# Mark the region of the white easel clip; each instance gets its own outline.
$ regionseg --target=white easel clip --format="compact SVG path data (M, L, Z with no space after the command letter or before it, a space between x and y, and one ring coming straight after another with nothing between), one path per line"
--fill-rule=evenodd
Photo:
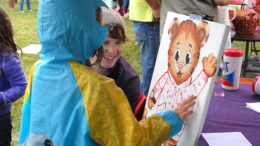
M189 17L192 19L201 21L202 19L203 18L199 15L195 14L189 14Z

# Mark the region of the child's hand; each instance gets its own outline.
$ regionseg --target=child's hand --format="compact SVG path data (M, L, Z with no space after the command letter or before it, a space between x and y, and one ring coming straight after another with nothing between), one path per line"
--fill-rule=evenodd
M197 96L192 96L188 98L187 98L180 102L174 110L173 110L174 112L178 117L184 121L185 121L188 116L194 112L189 109L195 105L195 98L196 100Z

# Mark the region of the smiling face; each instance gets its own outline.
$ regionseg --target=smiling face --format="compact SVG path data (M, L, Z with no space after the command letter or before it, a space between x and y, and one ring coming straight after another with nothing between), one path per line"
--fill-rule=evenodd
M181 34L177 36L175 40L170 44L169 57L168 57L170 72L177 84L179 84L185 81L190 77L194 70L198 62L199 55L198 50L198 46L192 38L193 37L192 34L190 34L186 35L185 33L181 33Z
M123 41L119 40L120 39L115 39L113 38L108 34L103 45L102 44L103 50L103 57L101 61L101 67L106 68L112 68L121 55L123 48Z
M109 68L113 68L117 61L121 55L123 48L123 43L127 42L127 37L125 33L125 24L123 19L117 11L109 9L103 7L99 9L97 9L97 14L96 18L98 22L102 25L107 28L108 32L104 43L95 53L95 55L88 60L84 61L87 66L92 68L102 74L105 74L106 72Z
M181 83L186 81L192 74L194 71L199 59L199 53L200 49L197 42L195 31L195 27L192 23L188 23L189 27L186 27L185 27L186 25L181 26L186 28L184 29L180 29L178 33L172 41L170 45L168 55L169 69L172 76L176 82L178 84L182 84Z
M104 25L108 28L109 31L107 35L104 43L100 49L98 50L101 52L95 52L97 53L93 57L89 59L90 63L86 62L86 65L91 67L95 70L102 74L104 74L109 68L113 68L115 64L121 55L122 53L123 48L123 44L127 39L126 35L125 34L124 28L122 25L118 24L114 25L107 25L109 26Z
M207 22L205 21L201 21L198 26L191 20L186 20L180 23L179 25L179 21L178 18L174 18L168 30L169 38L171 41L169 48L168 55L168 64L171 76L173 77L175 81L178 85L184 82L189 79L194 71L198 63L200 55L200 49L204 46L208 39L209 33L209 27Z

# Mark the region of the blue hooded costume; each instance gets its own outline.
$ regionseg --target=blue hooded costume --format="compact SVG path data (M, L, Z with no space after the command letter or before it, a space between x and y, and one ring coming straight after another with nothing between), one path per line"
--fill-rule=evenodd
M113 80L101 75L84 65L85 60L94 55L95 51L102 45L105 39L107 32L106 28L100 25L96 20L96 9L104 4L99 0L39 0L37 31L42 47L40 61L35 63L30 72L28 84L25 95L22 111L22 117L18 145L33 145L31 146L44 145L46 139L51 140L54 146L65 146L106 145L158 145L180 131L182 127L182 120L171 111L166 111L139 122L135 118L127 99L122 90L116 86Z

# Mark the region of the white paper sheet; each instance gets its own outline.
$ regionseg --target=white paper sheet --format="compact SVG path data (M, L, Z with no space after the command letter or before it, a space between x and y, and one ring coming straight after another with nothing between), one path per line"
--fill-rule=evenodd
M23 48L22 47L22 52L25 53L29 53L34 54L39 53L41 49L41 45L39 44L31 44L27 46ZM17 51L20 52L20 50Z
M210 146L252 146L252 145L244 136L241 132L225 132L223 133L202 133L203 136L209 145Z
M256 113L260 113L260 102L257 102L253 103L246 103L246 107L252 110L258 112Z

